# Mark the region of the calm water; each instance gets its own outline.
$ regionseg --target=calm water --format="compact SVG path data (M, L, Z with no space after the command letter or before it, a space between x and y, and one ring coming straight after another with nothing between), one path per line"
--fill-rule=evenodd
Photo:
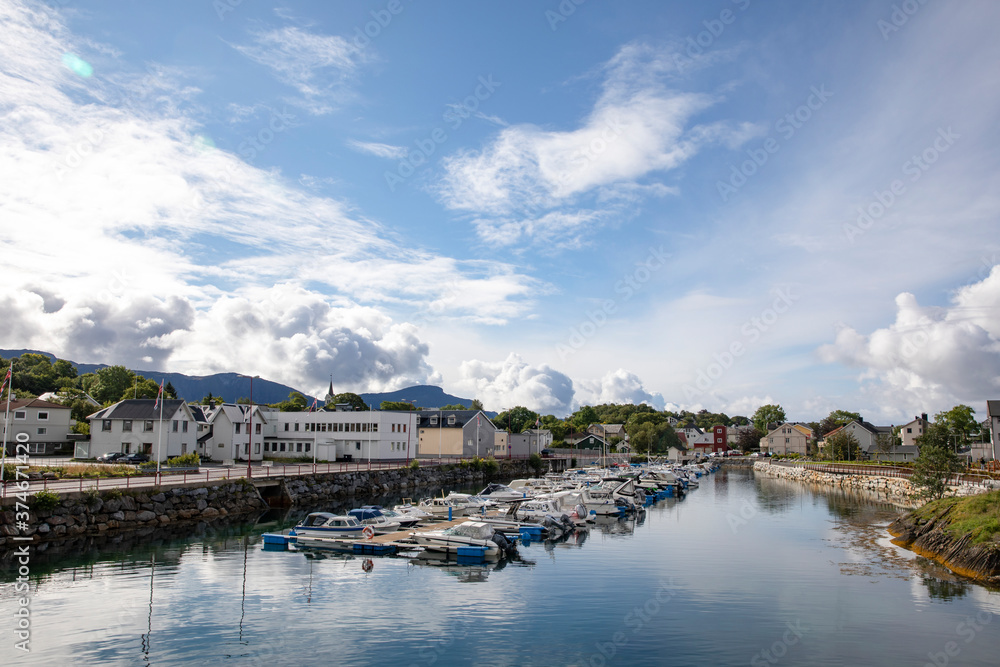
M372 572L362 570L363 558L336 556L309 558L303 553L262 551L259 535L275 526L230 527L227 534L128 549L128 555L103 554L83 565L69 557L48 555L33 564L31 654L12 651L12 613L17 609L9 571L0 585L0 664L159 665L199 664L556 665L650 664L703 665L1000 665L1000 593L967 583L887 542L883 528L897 513L892 507L731 470L708 477L684 501L662 501L638 521L610 522L566 543L520 546L523 560L495 568L428 565L397 558L375 558Z

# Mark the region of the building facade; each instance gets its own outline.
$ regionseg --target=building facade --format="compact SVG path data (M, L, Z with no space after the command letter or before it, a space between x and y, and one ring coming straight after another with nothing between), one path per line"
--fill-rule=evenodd
M508 453L502 449L505 445L504 435L498 438L498 433L505 433L496 427L486 414L477 410L424 410L416 413L418 420L417 455L422 458L453 457L453 458L492 457L500 458Z
M39 399L11 400L6 429L7 456L15 456L19 453L27 453L31 455L46 455L61 454L72 455L73 447L71 409L65 406ZM27 446L18 452L17 445L19 441Z
M198 424L184 400L163 400L162 412L154 399L131 399L122 401L89 415L91 438L90 443L78 443L76 457L81 458L92 458L114 452L147 454L153 461L195 452L198 438Z

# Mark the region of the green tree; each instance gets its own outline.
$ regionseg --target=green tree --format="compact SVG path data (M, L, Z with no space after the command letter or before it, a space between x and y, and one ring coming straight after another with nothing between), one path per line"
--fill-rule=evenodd
M558 418L553 415L546 415L541 418L542 428L547 429L552 433L553 438L553 442L559 441L563 441L565 437L572 429L571 425L567 422Z
M305 396L299 392L295 391L289 393L287 400L269 406L276 408L282 412L301 412L307 410L308 402Z
M736 447L744 452L748 452L759 449L760 445L760 440L766 435L754 427L748 429L744 429L740 431L736 441Z
M919 488L921 497L936 499L942 497L948 488L948 482L953 475L963 469L961 461L949 444L949 430L942 424L935 423L929 425L925 433L915 439L920 452L914 464L914 472L910 479L911 483Z
M522 406L517 406L506 411L500 413L492 421L500 428L505 429L509 428L511 434L516 434L535 427L536 421L541 419L539 414Z
M178 398L176 390L172 384L169 380L164 387L164 397L170 399L176 399Z
M859 459L860 453L859 443L856 437L851 433L842 430L827 438L826 451L833 460L846 460L855 461Z
M882 457L891 453L894 447L900 444L899 437L895 434L880 433L876 437L875 446L876 444L876 454L877 460L881 460Z
M470 405L469 409L472 410L482 411L484 408L483 403L478 399L473 399Z
M463 404L455 403L457 404L449 404L441 407L440 410L465 410L469 409Z
M351 392L337 393L327 405L347 403L351 405L353 410L368 410L368 406L360 396Z
M203 405L208 405L213 402L218 403L222 402L221 398L213 396L213 395L210 391L206 396L201 399L200 404Z
M123 366L117 365L105 367L96 371L94 380L90 387L90 394L99 402L106 405L117 402L133 388L136 376L133 372Z
M655 453L664 453L668 452L671 446L681 447L682 445L679 437L670 425L664 422L660 428L660 433L658 441L654 450Z
M591 424L600 422L599 417L595 409L591 406L583 406L571 415L570 421L578 431L583 431Z
M957 405L949 410L937 413L935 417L935 423L944 426L953 438L953 443L964 445L968 443L970 436L979 436L981 429L979 422L975 419L975 410L968 405Z
M758 407L751 420L756 429L766 434L768 431L768 424L780 424L786 422L787 418L784 410L780 405L774 404L769 404Z
M383 401L380 405L380 410L387 411L412 411L417 409L414 404L404 401Z
M845 425L853 421L861 422L861 414L838 409L833 411L818 424L816 431L818 436L821 437L841 426Z
M731 418L731 425L736 426L742 426L749 425L750 421L747 417L740 415Z
M659 439L660 434L656 424L652 422L642 422L634 427L629 434L629 440L633 453L645 453L650 452Z

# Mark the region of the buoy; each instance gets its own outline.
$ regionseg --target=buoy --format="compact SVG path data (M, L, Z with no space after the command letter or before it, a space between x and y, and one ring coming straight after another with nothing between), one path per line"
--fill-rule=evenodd
M372 559L365 559L362 564L363 571L367 573L372 571L374 565Z
M375 531L373 527L369 525L364 528L362 532L366 539L371 540L375 536Z

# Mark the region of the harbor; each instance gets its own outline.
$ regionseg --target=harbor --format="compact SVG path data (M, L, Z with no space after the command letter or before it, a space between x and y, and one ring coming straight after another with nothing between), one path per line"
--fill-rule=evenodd
M781 664L925 664L950 641L961 641L961 665L994 665L996 641L988 631L958 636L954 630L968 618L992 621L1000 611L1000 596L890 543L885 529L901 510L836 489L823 490L726 466L697 480L701 483L684 498L665 498L629 515L597 517L588 529L548 540L518 541L518 557L469 564L431 554L367 555L328 549L265 550L263 533L279 534L301 522L312 511L281 511L255 522L230 524L186 538L149 538L85 555L48 556L31 580L36 644L26 664L169 664L235 661L240 664L289 664L302 645L310 645L310 662L425 665L456 664L524 665L695 664L743 665L785 652ZM0 588L0 614L16 609L14 573L5 570ZM352 503L311 508L343 513L372 499L357 499ZM402 503L402 496L380 500L386 506Z

